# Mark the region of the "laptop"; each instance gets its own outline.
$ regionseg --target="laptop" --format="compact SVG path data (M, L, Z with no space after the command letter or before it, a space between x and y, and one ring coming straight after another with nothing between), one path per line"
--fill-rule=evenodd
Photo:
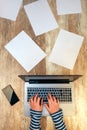
M74 92L74 81L78 79L78 78L82 76L80 75L19 75L19 76L23 81L24 79L24 115L26 116L30 116L30 108L29 99L37 93L42 97L45 103L47 103L47 94L50 93L54 96L59 99L60 103L60 106L63 110L64 115L67 116L71 116L75 114L75 109ZM44 104L43 107L42 116L48 116L49 114L49 113L45 107L44 108Z

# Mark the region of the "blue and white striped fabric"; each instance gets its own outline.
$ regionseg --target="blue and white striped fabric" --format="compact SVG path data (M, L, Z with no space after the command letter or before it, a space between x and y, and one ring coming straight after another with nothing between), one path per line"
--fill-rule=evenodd
M31 119L30 126L30 130L41 130L40 125L40 121L42 113L41 111L35 111L31 109L30 112ZM66 126L63 120L63 113L61 108L59 111L53 114L51 114L52 119L54 123L55 127L56 130L66 130Z
M56 130L66 130L66 128L65 124L63 120L63 113L61 108L59 111L53 114L51 114L52 119L54 123L55 127Z
M30 112L31 119L30 126L30 130L41 130L40 125L40 120L42 113L42 111L35 111L31 109Z

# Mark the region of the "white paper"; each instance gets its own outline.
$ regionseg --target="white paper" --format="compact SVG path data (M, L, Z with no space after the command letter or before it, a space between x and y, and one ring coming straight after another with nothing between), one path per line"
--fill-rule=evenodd
M28 72L40 62L46 55L34 41L23 31L20 33L6 45L5 46L5 47L8 51L20 64L24 69Z
M56 0L57 11L58 15L72 14L77 13L81 13L82 12L81 5L81 1L79 0Z
M61 29L59 33L58 37L52 51L50 56L49 61L54 63L58 65L60 65L67 68L72 70L76 61L77 57L83 41L84 37L81 36L70 32L66 31L62 29Z
M58 27L58 25L52 12L47 1L48 0L39 0L37 1L32 3L24 6L26 13L29 19L33 29L36 36L47 32L52 30Z
M13 21L15 21L17 17L20 7L22 4L22 0L0 0L0 17L12 20Z

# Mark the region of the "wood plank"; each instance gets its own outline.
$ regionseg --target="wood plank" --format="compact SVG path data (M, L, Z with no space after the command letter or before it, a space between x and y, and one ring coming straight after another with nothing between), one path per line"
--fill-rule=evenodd
M0 130L29 130L30 121L30 117L25 117L23 113L23 104L24 100L23 99L23 88L24 82L17 76L20 74L33 74L37 75L42 74L42 75L47 74L80 74L84 76L82 77L76 81L75 82L75 100L76 114L71 116L72 117L64 117L65 122L68 130L86 130L87 124L87 72L87 6L87 1L85 0L81 0L82 6L82 12L81 14L77 14L67 15L58 16L56 10L56 0L54 1L52 0L48 0L50 6L57 21L60 27L56 29L47 33L41 35L37 37L35 35L31 25L24 10L23 5L22 5L20 10L16 21L15 22L2 18L0 18ZM47 54L47 57L41 61L38 65L29 72L26 72L12 56L5 50L4 46L22 30L24 30ZM78 56L73 70L70 70L58 65L48 62L51 51L57 38L59 32L61 28L62 28L71 32L84 36L84 41L79 54ZM10 105L6 99L2 91L3 88L9 84L11 84L13 88L18 96L20 100L18 103L13 106L10 106ZM43 117L41 121L42 130L53 130L54 128L52 120L49 115L48 117ZM36 0L24 0L23 3L24 5L32 2Z

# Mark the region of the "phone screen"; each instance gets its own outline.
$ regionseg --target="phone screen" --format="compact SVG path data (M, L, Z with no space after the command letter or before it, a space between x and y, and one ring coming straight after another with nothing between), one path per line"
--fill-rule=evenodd
M19 99L12 87L13 86L9 85L2 89L3 92L10 104L11 105L13 105L19 101Z

